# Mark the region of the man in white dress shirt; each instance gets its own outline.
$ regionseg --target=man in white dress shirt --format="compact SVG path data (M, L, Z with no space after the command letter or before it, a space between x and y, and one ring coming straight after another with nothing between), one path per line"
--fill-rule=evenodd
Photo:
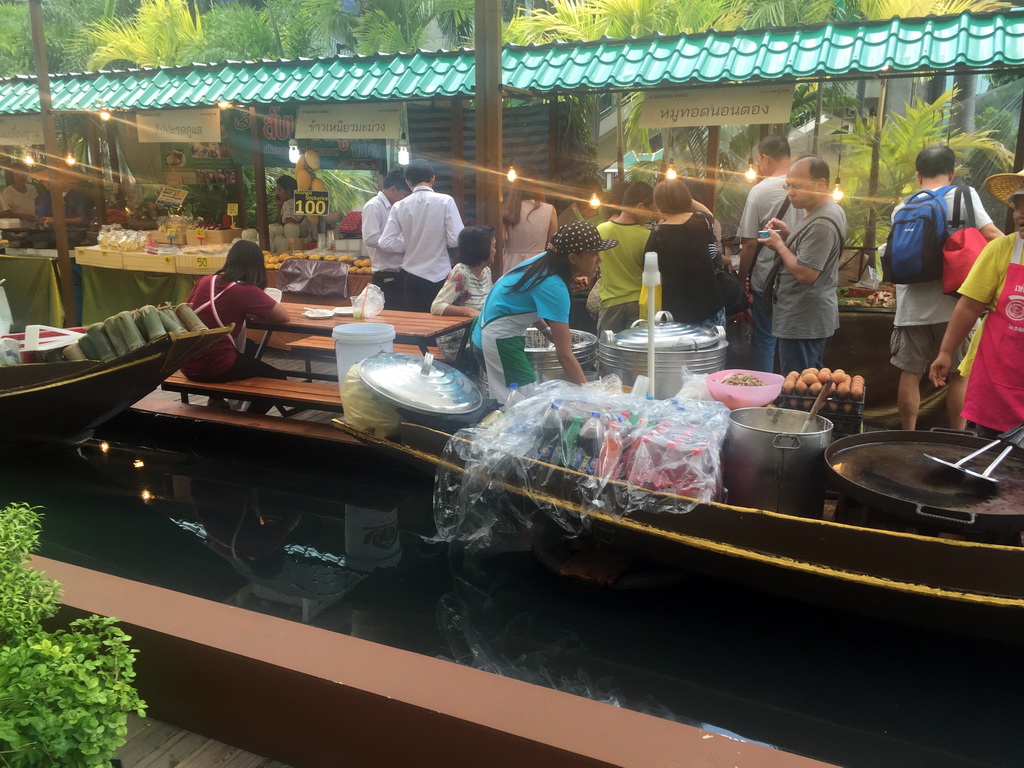
M362 237L373 270L372 283L381 288L384 294L386 308L400 310L405 309L401 268L404 256L404 252L390 252L380 248L380 239L393 205L408 196L409 190L405 180L405 167L398 165L389 170L382 183L381 191L364 205L362 213Z
M429 312L433 301L451 270L451 261L447 249L457 247L458 237L464 226L453 197L433 191L435 176L430 164L422 160L414 160L405 169L405 179L412 192L409 196L393 205L378 244L379 248L392 253L405 252L402 264L403 277L404 309L408 311Z

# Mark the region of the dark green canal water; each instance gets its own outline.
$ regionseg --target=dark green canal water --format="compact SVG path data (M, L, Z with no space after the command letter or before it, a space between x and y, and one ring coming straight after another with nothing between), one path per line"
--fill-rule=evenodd
M707 727L844 766L927 768L1024 765L1024 750L1017 735L1022 685L1020 653L1016 649L879 622L694 577L655 587L620 592L572 586L548 571L528 552L508 553L469 565L450 553L446 544L425 541L433 532L430 483L383 464L324 465L315 454L234 462L113 446L105 453L95 442L76 450L8 458L0 468L0 503L24 501L45 507L42 555L116 575L243 607L601 700L658 716ZM398 552L397 564L370 572L351 569L347 563Z

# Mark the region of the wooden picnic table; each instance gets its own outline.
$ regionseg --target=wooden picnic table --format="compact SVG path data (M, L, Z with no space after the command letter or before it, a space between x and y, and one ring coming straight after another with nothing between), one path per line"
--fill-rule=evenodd
M417 345L425 354L430 346L437 346L437 337L461 330L467 334L473 319L467 317L392 310L386 309L372 318L356 319L347 315L335 315L325 318L310 318L303 315L307 308L332 310L334 306L324 305L303 305L283 303L290 315L288 323L277 323L260 320L249 320L248 328L266 331L257 351L257 357L261 356L272 333L278 331L323 336L331 336L336 326L360 323L380 323L394 326L396 343Z

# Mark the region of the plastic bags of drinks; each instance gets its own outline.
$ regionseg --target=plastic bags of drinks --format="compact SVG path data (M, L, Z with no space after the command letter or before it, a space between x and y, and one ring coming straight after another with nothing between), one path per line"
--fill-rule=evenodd
M437 475L434 500L435 518L440 538L501 549L530 547L530 531L539 513L571 535L582 533L598 519L644 514L680 514L721 497L721 451L728 424L728 408L715 401L669 399L660 401L623 393L618 379L610 377L582 387L557 380L540 384L532 395L482 425L457 432L447 447L446 462Z

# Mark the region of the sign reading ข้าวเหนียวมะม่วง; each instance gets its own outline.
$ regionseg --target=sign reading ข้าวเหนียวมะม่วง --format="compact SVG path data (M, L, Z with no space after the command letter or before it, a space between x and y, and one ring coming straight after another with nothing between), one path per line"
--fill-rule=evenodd
M779 85L731 86L725 87L681 90L663 93L649 93L645 96L643 108L639 124L641 128L659 128L732 125L752 125L774 123L789 123L795 85Z
M400 138L401 112L400 104L336 104L305 106L300 107L295 119L295 138L300 139L396 139Z

